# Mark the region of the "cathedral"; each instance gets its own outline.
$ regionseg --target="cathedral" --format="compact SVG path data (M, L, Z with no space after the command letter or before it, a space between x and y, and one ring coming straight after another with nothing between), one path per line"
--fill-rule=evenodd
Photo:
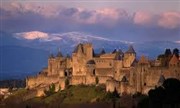
M37 92L36 96L44 96L44 90L48 89L49 85L54 84L56 91L65 89L66 83L68 81L70 85L77 85L81 84L88 85L94 85L101 84L105 85L107 91L113 92L116 89L120 94L124 93L133 94L138 92L140 93L147 94L149 90L156 87L161 85L165 79L170 78L175 78L180 79L180 60L174 54L171 58L169 62L167 67L163 67L158 60L153 61L148 59L144 56L137 60L135 51L131 45L126 52L122 52L120 49L116 49L110 53L106 53L104 49L98 54L95 54L93 47L91 43L79 43L73 51L71 56L67 55L65 58L59 50L56 56L50 55L47 68L42 69L42 70L39 74L35 76L31 76L26 78L26 88L29 89L36 90Z

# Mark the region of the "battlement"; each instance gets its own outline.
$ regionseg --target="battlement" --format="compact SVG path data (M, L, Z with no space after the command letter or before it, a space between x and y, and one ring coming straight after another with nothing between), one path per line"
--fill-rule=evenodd
M41 73L35 76L27 77L26 82L27 88L31 89L37 87L37 88L41 85L45 85L47 86L53 83L56 83L56 88L61 87L61 89L65 89L65 81L68 80L70 85L87 84L85 85L92 84L102 84L106 85L106 91L113 91L116 89L120 93L124 92L131 93L139 92L143 93L147 93L147 90L158 85L158 81L162 75L166 78L175 78L180 79L180 67L179 69L180 60L173 55L170 61L168 67L162 67L158 65L151 65L156 63L149 60L143 56L137 61L136 54L134 49L131 45L128 50L124 53L120 50L115 50L111 53L106 53L104 49L102 50L100 54L95 54L93 51L93 45L90 43L79 43L75 48L72 54L72 56L64 57L61 52L57 52L57 56L51 55L48 61L48 66L45 70L44 68Z

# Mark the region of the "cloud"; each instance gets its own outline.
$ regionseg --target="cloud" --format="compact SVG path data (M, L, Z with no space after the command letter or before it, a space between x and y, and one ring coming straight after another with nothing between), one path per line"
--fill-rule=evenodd
M153 19L154 16L150 13L142 11L138 11L140 12L136 12L134 16L133 20L135 24L146 25L151 24L152 23L154 18Z
M168 29L175 29L180 27L180 12L170 11L172 12L163 12L159 14L153 14L146 12L138 11L140 12L136 12L133 19L135 24L144 25L157 26L162 27Z
M83 24L101 24L107 26L115 26L117 23L122 22L132 22L131 20L133 19L133 23L138 25L149 26L159 26L165 28L172 29L180 27L180 13L178 12L163 12L159 14L153 14L149 12L143 11L138 11L133 14L135 15L130 15L127 11L123 9L111 8L102 8L93 10L89 10L84 8L76 7L72 7L68 8L60 5L58 4L39 4L32 2L25 3L15 2L8 3L4 2L0 9L2 14L1 15L1 20L17 17L17 18L23 16L21 15L28 16L28 14L34 14L35 16L39 15L40 16L45 18L43 19L48 19L52 20L55 19L60 19L65 21L78 23Z
M179 28L180 26L180 12L165 12L161 14L160 17L159 22L158 20L158 25L162 27L171 29L175 28Z
M3 2L3 6L2 4L1 9L2 9L8 12L13 16L24 14L28 14L26 13L31 12L33 13L42 15L46 17L57 17L59 13L59 12L63 7L59 5L55 4L50 4L46 5L48 4L44 5L46 4L42 5L44 4L39 5L41 4L37 4L33 2L24 3L16 2Z
M80 7L65 7L61 5L57 4L40 4L33 2L21 2L23 3L15 2L11 3L7 2L0 7L0 20L3 26L0 31L6 31L14 33L20 32L37 31L42 31L47 33L60 32L82 31L83 32L93 33L107 37L110 36L115 39L120 39L132 41L141 39L144 40L151 40L162 39L162 35L164 40L179 40L179 29L180 25L179 20L180 22L179 12L172 12L174 11L168 12L156 13L156 14L144 11L137 11L133 14L123 9L113 8L108 8L88 9ZM27 37L26 38L32 39L33 37ZM37 36L33 38L38 38Z
M100 23L105 23L108 21L106 20L113 21L117 21L123 19L127 19L125 18L129 15L128 14L125 10L121 9L109 8L104 8L96 10L88 10L84 8L78 8L80 7L72 8L67 8L60 5L51 4L45 5L36 4L32 2L23 4L18 2L13 2L9 3L6 3L1 7L1 11L6 11L9 15L10 16L14 17L15 16L20 16L23 14L33 13L36 14L41 15L46 18L64 18L75 21L81 23L91 24ZM9 17L3 17L6 18L11 18Z

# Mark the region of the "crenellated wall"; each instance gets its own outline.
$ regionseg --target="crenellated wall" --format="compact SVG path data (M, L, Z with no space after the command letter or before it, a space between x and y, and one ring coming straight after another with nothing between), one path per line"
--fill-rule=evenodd
M166 79L169 78L175 78L180 79L180 68L178 60L173 65L173 61L168 67L161 67L155 63L150 63L149 60L143 57L137 62L136 58L136 54L133 48L131 47L124 53L117 50L113 51L112 53L108 53L94 54L92 44L88 43L84 44L79 44L75 49L71 57L63 57L62 55L55 57L51 56L48 60L48 67L41 72L37 75L33 77L28 77L26 80L26 88L33 89L37 90L37 96L42 96L44 92L43 91L49 87L52 83L55 84L56 91L60 90L64 90L66 86L66 81L68 80L70 85L77 85L81 84L90 85L101 84L106 85L106 91L112 92L116 89L120 93L127 93L132 94L138 92L147 94L150 89L156 87L154 86L159 86L159 81L162 76Z
M28 77L26 80L26 88L32 89L33 88L40 87L45 85L49 85L53 83L57 83L59 80L59 76L47 76L49 77L45 76L38 75L34 77Z

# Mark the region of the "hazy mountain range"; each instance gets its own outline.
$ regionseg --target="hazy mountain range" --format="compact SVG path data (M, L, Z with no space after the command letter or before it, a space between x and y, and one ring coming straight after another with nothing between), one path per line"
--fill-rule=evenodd
M4 32L1 32L1 37L0 35L1 40L0 51L1 49L0 58L1 56L0 69L1 76L0 79L20 78L24 78L25 76L34 74L41 70L43 67L47 66L47 59L49 54L52 53L56 54L58 50L62 50L61 51L64 55L68 54L72 54L71 53L77 44L80 43L88 42L92 43L96 53L97 53L103 48L108 52L109 52L113 51L116 47L116 49L120 48L121 49L125 52L130 44L132 44L137 53L138 57L143 54L149 57L150 58L155 58L158 54L163 53L166 48L180 48L180 42L161 41L139 42L131 42L119 40L113 40L109 38L102 38L104 37L81 32L77 32L57 33L46 33L38 31L34 31L30 32L26 32L9 34Z

